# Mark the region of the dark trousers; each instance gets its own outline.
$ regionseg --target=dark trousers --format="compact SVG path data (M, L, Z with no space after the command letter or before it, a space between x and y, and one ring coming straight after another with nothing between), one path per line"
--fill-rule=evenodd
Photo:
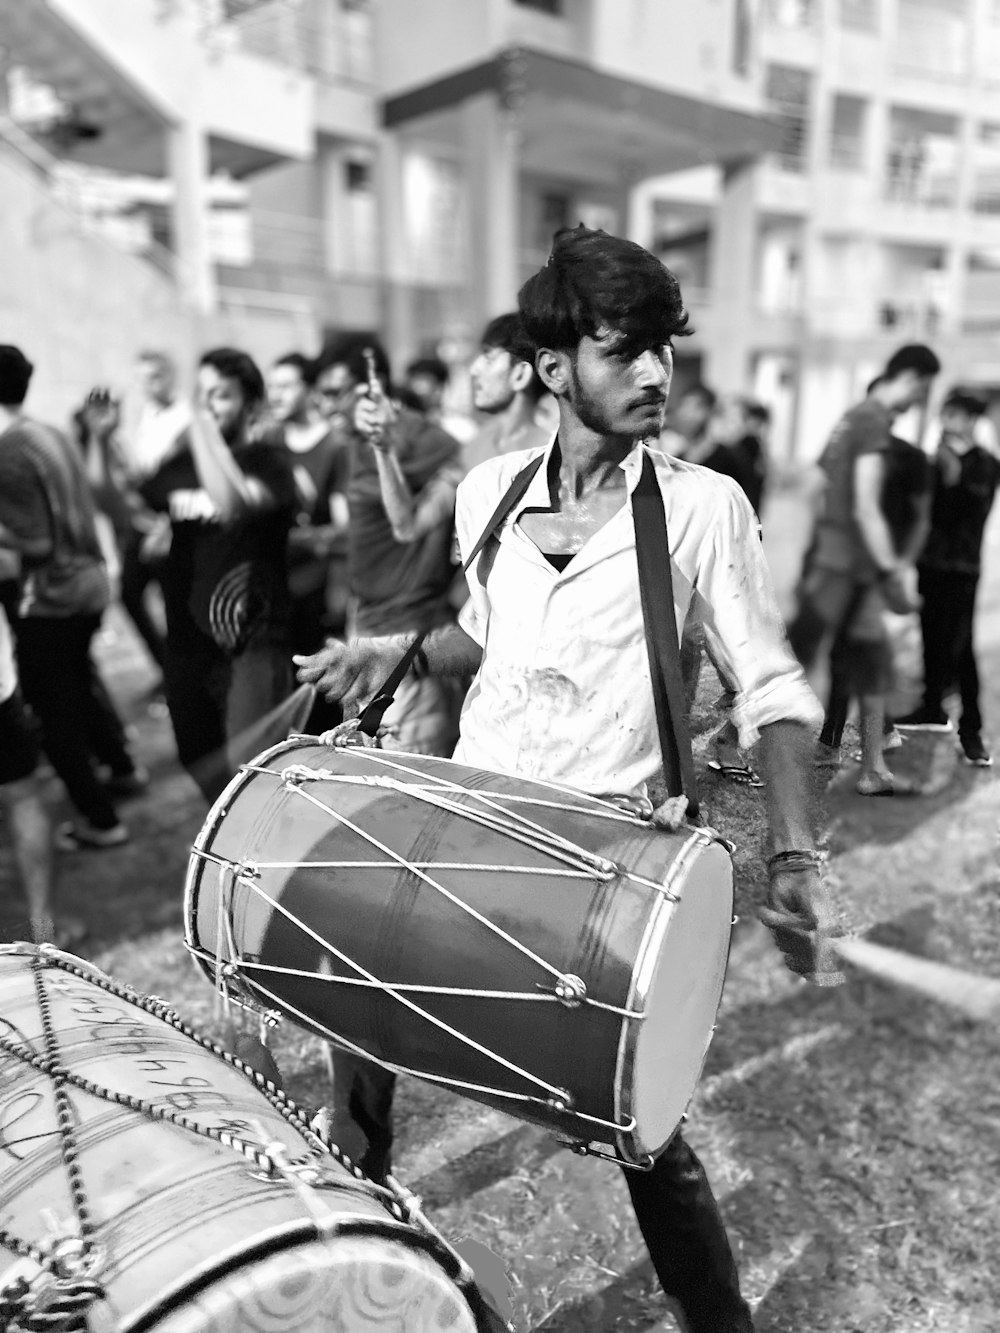
M199 642L186 643L182 648L168 642L164 674L167 702L180 760L211 805L222 792L242 759L253 753L253 737L265 717L287 697L293 683L288 649L282 644L253 644L233 656L225 652L206 636ZM266 741L256 748L265 749Z
M90 655L91 642L100 625L100 615L57 617L26 617L17 623L17 653L22 692L40 722L45 751L79 813L95 827L108 830L118 823L116 811L95 770L94 758L110 766L115 775L126 775L134 769L128 752L124 728Z
M754 1333L749 1309L740 1294L738 1273L722 1218L702 1164L680 1134L676 1135L649 1172L625 1171L636 1219L664 1293L679 1305L690 1333ZM392 1124L391 1115L395 1075L375 1064L331 1047L334 1082L332 1139L378 1181L391 1169Z
M943 571L921 570L919 576L919 592L922 599L921 619L924 667L923 709L933 713L943 712L943 701L953 686L958 685L961 700L960 737L979 737L982 725L979 701L979 680L973 645L973 622L979 575Z
M132 531L121 552L121 602L144 642L150 655L159 668L163 670L165 651L164 638L146 606L145 595L150 584L158 582L163 561L144 561L139 556L144 534Z

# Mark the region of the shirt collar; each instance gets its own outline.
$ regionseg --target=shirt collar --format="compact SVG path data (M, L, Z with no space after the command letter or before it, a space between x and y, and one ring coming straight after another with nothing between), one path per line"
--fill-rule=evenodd
M549 500L548 473L551 456L558 442L558 433L556 433L544 451L542 464L535 474L517 507L518 514L529 508L545 508ZM639 440L619 465L626 475L627 494L631 497L640 478L643 462L645 441Z

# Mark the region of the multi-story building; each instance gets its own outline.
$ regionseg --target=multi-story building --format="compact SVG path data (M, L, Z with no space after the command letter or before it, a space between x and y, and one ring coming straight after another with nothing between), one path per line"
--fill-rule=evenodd
M380 327L397 357L443 343L460 356L488 317L511 305L522 277L543 261L554 229L580 219L619 232L639 227L637 183L707 163L726 163L738 188L722 189L714 209L723 237L742 214L741 178L734 168L778 142L748 62L747 0L713 0L685 6L654 0L244 0L0 0L12 119L0 122L0 168L18 204L0 224L7 330L33 345L64 400L89 380L120 376L125 348L163 339L187 350L203 338L236 337L264 358L339 328ZM68 241L66 219L52 210L86 194L88 233ZM107 247L110 231L140 252L116 271ZM743 262L743 249L721 247L720 279ZM99 191L80 168L107 173ZM100 329L87 328L93 311L100 311Z
M749 259L735 275L735 288L712 289L713 330L704 371L724 389L751 385L778 408L777 445L787 456L814 457L844 404L857 398L890 352L903 341L926 341L938 349L946 366L942 380L992 389L1000 383L995 353L1000 320L1000 9L995 0L759 0L751 43L754 74L766 105L782 126L780 150L741 170L742 217L732 217ZM705 171L648 186L647 236L667 259L697 270L704 248L719 244L720 172Z

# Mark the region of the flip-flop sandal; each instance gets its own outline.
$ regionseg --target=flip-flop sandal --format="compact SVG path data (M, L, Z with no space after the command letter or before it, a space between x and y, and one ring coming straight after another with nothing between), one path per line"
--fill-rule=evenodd
M735 784L755 788L762 788L764 783L757 773L748 765L728 765L715 760L710 760L706 767L718 773L729 781Z
M867 797L919 796L923 794L922 789L917 785L895 775L887 775L878 787L868 789L859 782L856 787L857 794Z

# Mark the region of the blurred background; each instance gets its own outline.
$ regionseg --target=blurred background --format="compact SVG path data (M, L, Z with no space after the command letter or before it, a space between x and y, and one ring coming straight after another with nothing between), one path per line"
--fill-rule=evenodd
M197 349L225 341L244 347L262 364L296 346L315 352L342 331L379 329L396 364L422 354L440 354L460 384L485 320L511 306L519 284L545 260L553 231L580 221L640 240L678 273L697 331L679 353L676 391L697 380L768 403L774 463L807 463L820 452L832 423L903 341L930 341L945 362L941 386L957 381L1000 401L994 339L1000 330L1000 2L993 0L401 0L0 0L0 321L5 339L23 345L38 366L32 406L45 419L64 419L85 383L131 384L137 347L166 347L188 368Z

